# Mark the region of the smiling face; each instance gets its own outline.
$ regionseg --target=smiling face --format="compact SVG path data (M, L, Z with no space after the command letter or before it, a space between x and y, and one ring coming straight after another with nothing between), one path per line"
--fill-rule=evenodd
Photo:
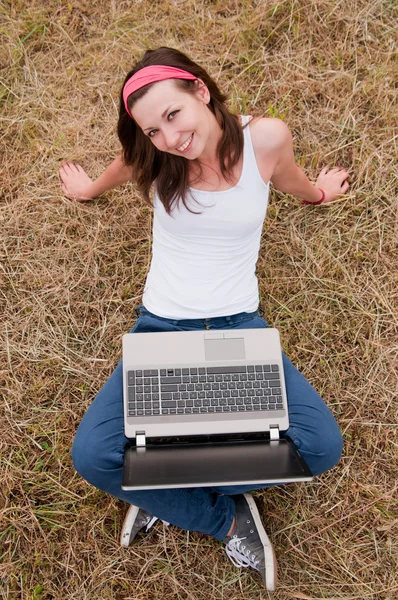
M131 110L133 118L158 150L193 160L201 157L203 153L210 150L217 135L221 131L213 114L208 107L210 97L207 87L202 83L194 93L190 93L179 88L175 80L170 79L154 84L144 96L135 102Z

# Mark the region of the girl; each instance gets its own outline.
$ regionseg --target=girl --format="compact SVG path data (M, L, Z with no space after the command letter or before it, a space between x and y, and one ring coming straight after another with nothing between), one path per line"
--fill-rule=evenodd
M332 201L348 190L348 172L342 168L323 169L314 186L295 163L291 135L283 122L277 119L241 117L232 114L225 105L226 98L206 71L180 52L168 47L147 52L127 76L122 87L118 131L123 151L96 181L92 181L80 166L69 162L62 165L60 173L63 193L70 198L81 201L91 199L118 185L133 179L148 203L151 187L154 183L153 256L134 332L267 327L258 313L258 287L255 271L271 181L276 188L314 205ZM123 528L121 542L125 547L131 543L139 530L160 518L186 529L205 533L225 542L227 554L236 566L251 567L259 571L268 591L276 586L276 562L271 545L247 486L216 488L175 489L128 492L120 488L125 439L123 426L122 367L120 363L89 408L78 429L72 451L74 466L84 478L98 488L128 502L130 506ZM338 463L342 449L342 437L333 416L315 390L284 355L284 366L291 425L286 433L294 442L314 474L320 474Z

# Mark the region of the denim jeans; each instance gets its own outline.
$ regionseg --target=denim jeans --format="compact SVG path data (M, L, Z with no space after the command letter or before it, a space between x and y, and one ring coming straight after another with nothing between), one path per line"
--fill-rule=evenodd
M220 540L224 539L232 523L235 511L234 495L266 487L262 485L150 490L146 491L122 491L121 486L121 477L125 444L129 441L124 434L123 405L122 360L91 404L78 428L72 450L72 458L76 470L95 487L127 502L141 507L151 514L182 528L208 534ZM318 394L284 354L283 361L289 410L290 427L286 433L294 442L313 473L317 475L333 467L340 458L343 444L341 434L332 414ZM131 332L178 331L212 329L264 328L269 326L257 312L205 319L179 320L161 318L140 307L140 314Z

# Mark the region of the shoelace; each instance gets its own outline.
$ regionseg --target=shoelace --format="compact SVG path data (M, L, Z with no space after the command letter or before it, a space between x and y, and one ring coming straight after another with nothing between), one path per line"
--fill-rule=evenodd
M157 517L153 516L152 517L148 522L146 526L146 531L147 533L152 526L158 519ZM170 523L163 520L161 521L167 526L171 525L170 524Z
M230 540L226 546L225 550L232 563L239 568L246 568L250 567L258 570L259 559L258 561L255 554L250 555L250 549L246 550L246 546L241 543L247 538L245 537L239 539L235 534Z

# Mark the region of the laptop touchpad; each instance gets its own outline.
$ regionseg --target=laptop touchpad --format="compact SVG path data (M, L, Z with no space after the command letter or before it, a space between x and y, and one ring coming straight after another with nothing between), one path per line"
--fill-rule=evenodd
M205 349L205 359L211 361L245 359L245 353L244 338L235 338L231 339L204 339Z

